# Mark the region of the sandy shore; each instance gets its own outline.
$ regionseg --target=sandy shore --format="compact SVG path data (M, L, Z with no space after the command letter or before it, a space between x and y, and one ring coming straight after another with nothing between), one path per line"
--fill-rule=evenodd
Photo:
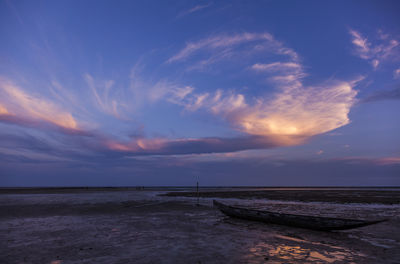
M367 263L395 263L400 261L400 239L399 206L391 205L348 207L349 211L357 210L367 215L378 214L391 217L390 221L380 224L344 232L320 232L227 218L211 206L211 199L200 200L201 205L196 207L196 199L165 196L158 196L161 192L153 191L137 191L109 192L102 190L102 192L45 194L4 194L0 196L0 263L185 263ZM308 207L308 203L289 204L284 205L299 208L299 204ZM284 207L282 203L278 203L274 206ZM225 202L233 202L227 198Z

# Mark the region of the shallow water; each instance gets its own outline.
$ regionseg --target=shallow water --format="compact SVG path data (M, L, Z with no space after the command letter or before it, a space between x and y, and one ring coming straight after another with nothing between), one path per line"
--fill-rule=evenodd
M352 218L371 218L390 217L389 221L375 225L343 232L320 232L234 219L225 216L211 206L212 199L200 199L200 206L196 206L197 198L171 197L156 196L164 191L138 191L44 194L16 194L0 195L0 263L189 263L362 263L400 263L400 205L310 203L236 199L222 199L227 203L244 205L262 209L305 214L309 213Z

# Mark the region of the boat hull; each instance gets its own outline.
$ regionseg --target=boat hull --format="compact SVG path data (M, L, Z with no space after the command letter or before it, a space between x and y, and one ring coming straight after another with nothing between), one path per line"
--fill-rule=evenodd
M302 228L322 231L343 230L361 227L382 222L387 220L369 221L326 217L310 216L290 214L286 214L252 209L230 206L214 200L213 203L221 212L229 216L249 220L259 221L267 223L289 226Z

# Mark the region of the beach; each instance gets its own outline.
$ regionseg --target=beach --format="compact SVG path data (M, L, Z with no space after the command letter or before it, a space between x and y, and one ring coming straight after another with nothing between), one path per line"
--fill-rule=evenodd
M204 263L400 263L400 209L399 190L371 189L286 189L217 188L202 188L199 194L199 206L197 202L197 193L185 188L109 188L33 189L3 189L0 193L0 263ZM336 232L323 232L229 218L211 206L214 198L226 203L279 212L361 219L390 219L385 222L361 228Z

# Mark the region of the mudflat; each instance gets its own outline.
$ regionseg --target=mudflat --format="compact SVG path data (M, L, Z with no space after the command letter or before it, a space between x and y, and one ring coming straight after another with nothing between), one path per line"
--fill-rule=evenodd
M86 191L56 192L0 194L0 263L192 263L349 263L395 263L400 261L400 206L395 203L358 203L308 202L292 199L264 200L257 195L257 199L240 196L228 198L218 198L224 202L293 213L333 214L337 216L356 218L390 218L388 222L343 232L321 232L229 218L222 214L211 205L212 198L219 197L217 191L210 190L208 198L200 198L200 205L197 205L197 198L167 194L170 190L153 189L149 190L124 190L120 191L103 189L97 190ZM221 190L225 196L232 191ZM377 197L387 194L375 193ZM293 192L289 192L290 197L294 197ZM253 191L238 190L244 193ZM279 196L285 196L282 190Z
M391 190L379 190L357 189L310 189L306 190L250 190L217 191L193 192L169 192L163 195L172 197L176 196L185 197L198 197L208 198L212 197L217 198L227 198L250 199L262 199L288 201L317 202L342 203L366 203L389 204L400 204L400 189L395 191Z

